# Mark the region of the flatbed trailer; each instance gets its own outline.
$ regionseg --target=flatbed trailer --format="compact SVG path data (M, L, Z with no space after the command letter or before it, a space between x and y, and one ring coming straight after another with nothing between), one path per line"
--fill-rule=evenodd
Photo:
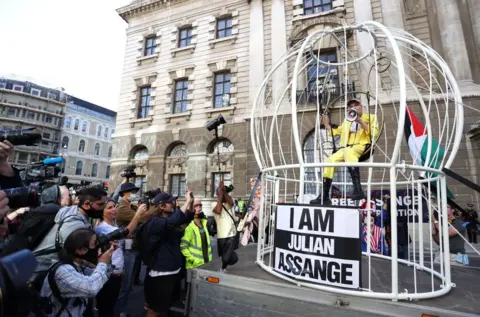
M296 316L300 317L325 316L421 316L425 314L433 316L480 316L480 270L476 268L462 267L452 267L452 281L457 285L448 294L438 298L415 301L397 301L372 299L354 296L347 296L298 286L277 277L260 268L256 263L257 244L251 244L236 251L240 260L233 266L227 268L227 273L220 273L221 259L218 258L198 268L189 271L187 279L189 284L186 306L186 312L190 317L257 316L261 317ZM385 265L376 268L370 279L378 287L382 287L386 290L390 289L389 266ZM398 274L404 284L412 281L412 276L403 276L401 269ZM431 281L426 278L417 287L430 287ZM362 273L362 278L366 284L367 275ZM403 290L400 283L399 290Z

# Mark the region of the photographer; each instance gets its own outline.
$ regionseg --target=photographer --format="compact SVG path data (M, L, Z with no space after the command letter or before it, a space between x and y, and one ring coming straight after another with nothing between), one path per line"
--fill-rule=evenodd
M138 201L137 193L139 189L132 183L125 183L121 185L119 193L121 199L116 208L116 222L119 227L124 228L130 225L135 220L132 232L138 224L139 218L134 217L138 214L142 214L147 210L147 206L143 204L138 207L138 213L137 212L137 206L132 205L132 202ZM125 313L128 305L128 297L132 287L133 281L135 261L139 251L132 248L133 243L133 239L126 239L123 246L124 250L124 270L123 283L117 303L117 310L121 313Z
M6 141L0 142L0 189L5 189L19 187L23 186L23 184L19 174L18 170L10 165L8 161L9 156L13 154L14 147L9 141L5 140Z
M185 197L186 201L181 209L174 210L176 198L166 193L161 193L154 198L154 205L152 208L151 218L146 221L138 237L142 247L141 254L143 262L147 265L147 274L144 288L145 296L145 300L148 306L147 316L153 317L154 316L166 317L172 304L179 296L180 278L179 274L184 262L180 247L180 243L183 233L180 226L190 221L192 217L185 214L192 201L191 200L190 191L187 190Z
M96 247L96 236L93 230L85 228L75 230L69 234L60 253L60 257L59 264L53 265L43 283L40 296L44 298L48 298L52 305L52 312L49 316L58 316L79 317L84 315L89 298L96 296L108 279L109 273L109 267L115 247L114 245L104 253L98 257L98 264L94 270L84 265L84 260L88 255L93 253L95 257L99 256Z
M46 236L34 251L38 264L36 272L44 271L48 269L52 263L57 262L58 257L58 253L66 238L74 231L81 228L91 228L91 219L99 219L103 214L103 209L106 203L107 193L100 187L96 186L82 189L78 194L79 203L70 207L64 207L58 212L55 218L55 225L51 228Z
M238 261L238 257L235 251L238 245L238 234L236 226L237 225L234 219L233 206L233 198L228 194L223 181L220 181L217 191L217 202L212 203L212 210L214 214L216 223L218 254L222 259L222 267L221 272L225 272L228 265L233 265Z

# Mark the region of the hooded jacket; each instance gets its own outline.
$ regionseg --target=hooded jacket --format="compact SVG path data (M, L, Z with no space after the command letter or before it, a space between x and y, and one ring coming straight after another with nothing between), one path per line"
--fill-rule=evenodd
M58 211L55 220L55 224L42 241L33 252L38 262L36 272L46 271L51 265L59 260L55 244L56 235L60 224L62 224L59 231L60 244L63 248L63 244L67 237L74 231L81 228L91 228L92 226L89 218L84 216L79 211L78 206L71 206L69 207L64 207Z

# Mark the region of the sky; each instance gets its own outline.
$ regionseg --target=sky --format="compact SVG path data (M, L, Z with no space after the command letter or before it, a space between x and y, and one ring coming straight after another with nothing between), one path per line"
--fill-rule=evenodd
M127 26L126 22L116 13L116 9L133 1L129 0L0 0L0 77L4 74L14 74L32 78L33 82L43 82L56 87L63 87L67 93L109 109L117 111L126 38L125 30Z

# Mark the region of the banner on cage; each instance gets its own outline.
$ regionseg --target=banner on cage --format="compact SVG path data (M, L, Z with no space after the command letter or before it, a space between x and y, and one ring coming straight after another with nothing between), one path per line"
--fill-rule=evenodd
M420 197L416 191L402 189L398 189L396 197L397 209L397 221L402 223L407 222L418 222L418 216L420 212L420 202L422 205L422 214L423 222L428 222L429 220L427 200L423 197ZM386 200L386 195L390 196L390 190L372 190L371 193L372 201L374 202L376 211L378 216L382 215L382 210ZM337 206L358 207L359 209L365 200L357 201L350 198L331 198L332 205ZM394 200L394 197L389 198Z
M307 282L356 289L361 287L361 252L360 215L357 208L339 207L325 207L306 205L288 205L280 204L277 208L275 225L274 244L274 270L290 277Z

